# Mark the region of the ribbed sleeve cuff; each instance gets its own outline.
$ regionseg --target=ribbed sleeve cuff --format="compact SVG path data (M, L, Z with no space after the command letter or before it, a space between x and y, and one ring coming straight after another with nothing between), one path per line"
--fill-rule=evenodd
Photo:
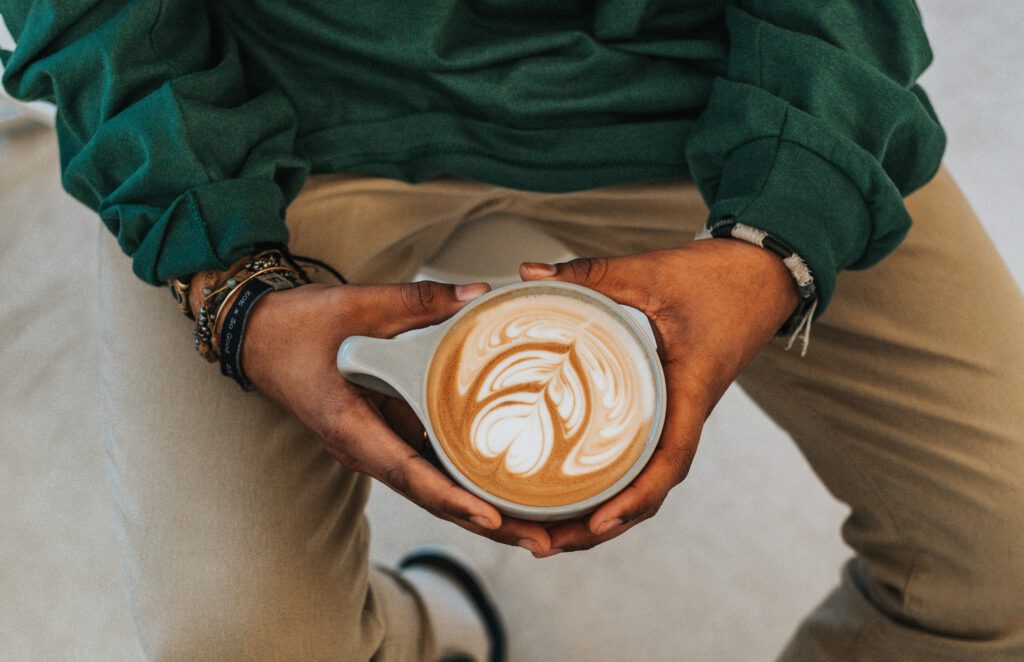
M818 290L818 316L825 309L834 292L838 271L862 253L868 239L866 230L871 227L871 214L859 190L845 174L813 152L797 144L777 138L762 138L738 147L725 161L716 199L710 207L709 226L730 220L762 230L790 246L809 266Z
M758 88L740 83L718 80L706 111L686 149L692 174L710 208L709 227L728 220L763 230L791 247L809 266L818 288L818 317L826 308L835 290L837 271L870 267L887 254L902 240L911 223L899 191L875 157L819 119Z
M256 179L232 179L193 188L178 197L132 254L134 270L137 276L154 285L162 284L171 278L184 276L198 271L227 268L234 261L253 252L259 243L288 243L288 234L284 219L286 200L280 188L271 181Z

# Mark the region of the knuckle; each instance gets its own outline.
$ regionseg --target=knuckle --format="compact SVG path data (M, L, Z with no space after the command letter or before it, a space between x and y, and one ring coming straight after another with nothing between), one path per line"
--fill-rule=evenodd
M449 519L460 526L475 534L500 544L514 546L518 543L508 533L501 530L492 530L481 527L467 520L461 516L456 516Z
M315 427L314 432L321 440L328 452L346 469L352 471L364 472L364 465L357 456L351 453L344 441L345 435L343 427L331 421L327 421Z
M454 484L450 484L444 491L441 496L438 511L447 518L465 519L465 515L464 510L457 505L457 497L459 490L458 486Z
M629 509L622 513L620 518L624 524L639 522L654 516L659 510L661 505L664 500L664 496L651 498L651 497L642 498L638 493L636 498Z
M584 280L589 271L589 264L590 260L587 258L576 258L568 262L568 266L576 280Z
M426 298L430 295L425 290L424 285L420 282L406 284L402 286L400 291L402 304L407 313L414 315L419 315L427 311Z
M390 467L385 470L383 478L385 483L389 485L394 490L404 495L409 495L409 482L408 473L403 465L398 464Z
M676 475L675 484L677 485L683 482L687 477L689 473L691 466L690 462L682 462L680 467Z
M487 530L483 530L483 535L488 538L497 543L513 547L518 547L518 541L515 537L501 531Z
M416 317L431 316L444 310L445 304L450 303L453 297L454 285L447 284L434 281L419 281L413 283L409 283L401 286L400 293L401 302L406 312Z
M681 483L687 476L692 465L691 459L687 456L678 453L670 455L672 474L674 485Z
M439 284L431 281L419 281L417 284L417 295L421 308L426 310L435 299L438 293Z
M685 452L681 452L680 447L684 448L689 445L685 439L681 439L675 444L676 448L671 450L663 446L659 446L659 452L661 456L659 460L665 464L666 469L670 483L666 489L676 486L685 480L692 466L692 455Z
M582 257L571 260L568 265L574 277L577 281L593 285L599 284L605 276L608 268L608 262L607 258L601 257Z
M406 300L406 305L409 311L417 315L429 313L443 293L444 285L433 281L419 281L410 285Z
M663 497L649 504L637 513L636 517L633 518L633 521L638 522L649 519L655 516L659 511L664 502L664 497Z
M568 264L575 280L582 282L586 282L589 280L592 269L592 260L584 257L572 259Z
M361 463L352 455L344 449L335 449L333 454L342 466L349 471L361 471L363 467Z

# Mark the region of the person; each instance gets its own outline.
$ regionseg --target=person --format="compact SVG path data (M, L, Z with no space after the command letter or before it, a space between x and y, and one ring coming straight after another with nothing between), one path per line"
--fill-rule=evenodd
M831 492L852 509L842 535L855 552L838 587L800 626L781 657L787 660L1009 660L1024 657L1024 566L1017 553L1024 541L1024 442L1018 421L1024 388L1024 306L1015 284L950 176L940 167L945 135L917 79L932 59L918 10L911 0L819 4L797 0L522 2L448 0L374 3L0 0L0 13L18 46L2 55L5 88L17 98L54 101L65 188L96 211L117 242L104 242L100 280L104 430L132 610L146 658L427 660L457 654L478 660L503 654L477 618L474 585L428 564L399 571L369 566L364 508L371 476L465 530L545 556L601 545L651 517L691 465L704 420L734 379L791 435ZM418 454L423 430L404 403L370 394L341 379L333 355L347 335L389 336L448 318L489 286L407 282L457 228L498 210L529 219L583 258L557 265L523 262L521 277L579 282L648 314L659 340L670 395L665 431L649 466L627 489L585 518L548 527L508 517L459 488ZM186 324L170 301L146 287L170 282L197 324L196 346L257 395L246 395L185 352ZM333 281L322 268L309 285L291 251L333 266L348 282ZM239 282L268 269L280 277L246 299ZM130 278L120 253L128 253L137 279Z

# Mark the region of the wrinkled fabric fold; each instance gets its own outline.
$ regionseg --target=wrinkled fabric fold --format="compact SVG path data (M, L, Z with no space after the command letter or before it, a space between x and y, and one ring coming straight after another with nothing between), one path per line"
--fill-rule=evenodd
M135 260L135 273L149 282L225 265L262 242L283 241L285 211L309 171L367 174L420 182L447 175L528 191L567 192L641 181L694 177L711 210L710 225L727 216L778 237L805 258L822 290L819 313L825 310L840 269L869 267L890 252L905 234L910 222L901 198L930 180L941 159L946 138L917 79L931 61L931 51L913 0L813 3L802 0L691 0L522 3L518 5L431 0L408 12L401 4L171 0L0 2L0 10L19 43L14 53L3 53L5 86L18 98L56 101L65 187L97 212Z
M837 272L845 268L868 268L893 250L908 231L911 222L902 198L928 181L938 168L946 138L923 91L915 83L932 58L916 7L908 0L890 0L869 5L851 2L832 3L827 10L805 2L736 2L726 10L730 41L728 75L715 80L707 106L687 144L688 164L710 208L709 226L728 218L761 229L789 244L809 264L819 289L821 315L834 293Z
M134 272L142 279L153 284L202 269L223 268L261 243L287 241L284 217L287 202L298 193L309 167L293 153L297 118L287 96L245 70L234 38L209 18L205 3L198 0L169 3L147 0L126 3L45 0L32 3L0 2L0 11L17 39L17 49L4 55L4 86L17 98L50 100L58 106L57 127L65 188L77 199L97 211L124 251L134 257Z

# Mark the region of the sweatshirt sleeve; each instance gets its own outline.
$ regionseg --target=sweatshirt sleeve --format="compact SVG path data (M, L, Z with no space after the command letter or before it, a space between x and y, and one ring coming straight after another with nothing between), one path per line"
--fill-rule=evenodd
M710 100L687 144L687 158L692 174L710 208L709 227L728 220L758 228L788 244L809 265L818 290L820 315L834 292L837 272L846 268L867 268L884 257L903 239L911 223L902 198L927 182L937 170L945 147L945 135L926 96L915 81L931 61L931 53L914 0L838 0L827 4L802 0L734 0L725 12L730 45L726 71L714 81Z
M284 211L303 183L309 166L293 155L297 116L284 94L259 80L246 80L236 41L213 21L204 0L0 0L0 13L17 44L13 52L0 53L5 69L2 83L12 96L24 100L49 100L57 105L56 123L64 187L73 196L95 210L133 260L134 273L153 285L203 269L224 268L262 242L286 243Z

